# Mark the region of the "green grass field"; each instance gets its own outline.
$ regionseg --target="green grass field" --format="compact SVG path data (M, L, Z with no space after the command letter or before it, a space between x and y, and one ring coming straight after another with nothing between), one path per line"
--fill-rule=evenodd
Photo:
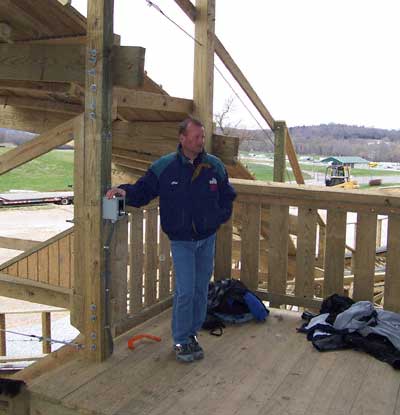
M0 176L0 192L5 192L14 189L44 191L72 190L67 186L73 184L73 161L74 153L70 150L54 150L13 170ZM5 148L0 148L0 155L8 150Z
M400 176L400 171L396 170L377 170L373 168L369 169L363 169L355 168L351 170L351 175L356 177L357 176L361 177L362 176L372 176L370 177L377 176ZM302 170L317 172L321 173L325 173L327 167L323 166L316 166L316 165L300 163L300 166Z
M250 170L255 174L257 180L268 181L272 181L273 179L273 167L268 165L265 165L254 163L245 162L245 164L248 168ZM287 170L286 178L285 176L286 181L294 181L295 179L293 174L290 170L288 172ZM305 179L311 179L311 177L307 173L303 172L303 175Z

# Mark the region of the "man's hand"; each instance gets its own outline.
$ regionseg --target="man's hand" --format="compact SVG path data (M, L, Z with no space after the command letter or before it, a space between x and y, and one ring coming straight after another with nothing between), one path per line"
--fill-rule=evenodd
M115 196L120 196L125 197L126 195L126 191L117 187L112 187L114 188L110 188L106 193L106 197L109 199L111 199Z

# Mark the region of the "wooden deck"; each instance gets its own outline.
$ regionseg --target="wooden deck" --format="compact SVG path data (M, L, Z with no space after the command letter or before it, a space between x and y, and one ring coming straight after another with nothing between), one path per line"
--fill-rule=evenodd
M65 415L82 414L121 415L230 414L281 414L311 415L334 414L400 414L400 401L399 396L400 374L387 365L362 352L348 351L321 353L315 350L302 334L295 332L301 324L300 314L293 312L272 309L268 321L264 324L251 323L241 326L228 327L222 337L211 336L206 332L201 332L200 339L206 351L206 359L190 364L182 364L175 361L171 348L170 331L170 311L165 312L120 338L117 342L113 356L102 364L90 363L81 359L76 359L35 380L29 387L32 399L31 413L37 415ZM127 348L127 338L138 333L149 333L163 337L161 343L142 340L133 351Z

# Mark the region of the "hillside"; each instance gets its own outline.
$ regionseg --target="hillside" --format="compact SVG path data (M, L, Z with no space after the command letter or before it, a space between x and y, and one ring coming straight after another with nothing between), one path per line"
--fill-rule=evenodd
M323 124L316 126L299 126L289 128L290 134L294 142L297 154L335 155L358 156L363 157L369 160L394 162L400 160L400 130L389 130L330 123L332 124ZM241 138L240 150L244 151L272 151L272 134L270 131L256 130L248 130L230 129L229 134L240 136Z

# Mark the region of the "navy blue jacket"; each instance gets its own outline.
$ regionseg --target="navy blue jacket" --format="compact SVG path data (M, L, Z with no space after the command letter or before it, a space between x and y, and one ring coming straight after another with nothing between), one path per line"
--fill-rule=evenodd
M223 163L216 157L205 152L200 154L193 163L183 155L179 146L178 151L162 157L152 164L145 175L134 184L126 184L118 186L126 191L126 204L136 207L144 206L156 197L160 196L160 215L162 228L171 240L197 240L204 239L216 232L220 225L228 220L232 213L232 203L236 196L235 191L228 181L228 176Z

